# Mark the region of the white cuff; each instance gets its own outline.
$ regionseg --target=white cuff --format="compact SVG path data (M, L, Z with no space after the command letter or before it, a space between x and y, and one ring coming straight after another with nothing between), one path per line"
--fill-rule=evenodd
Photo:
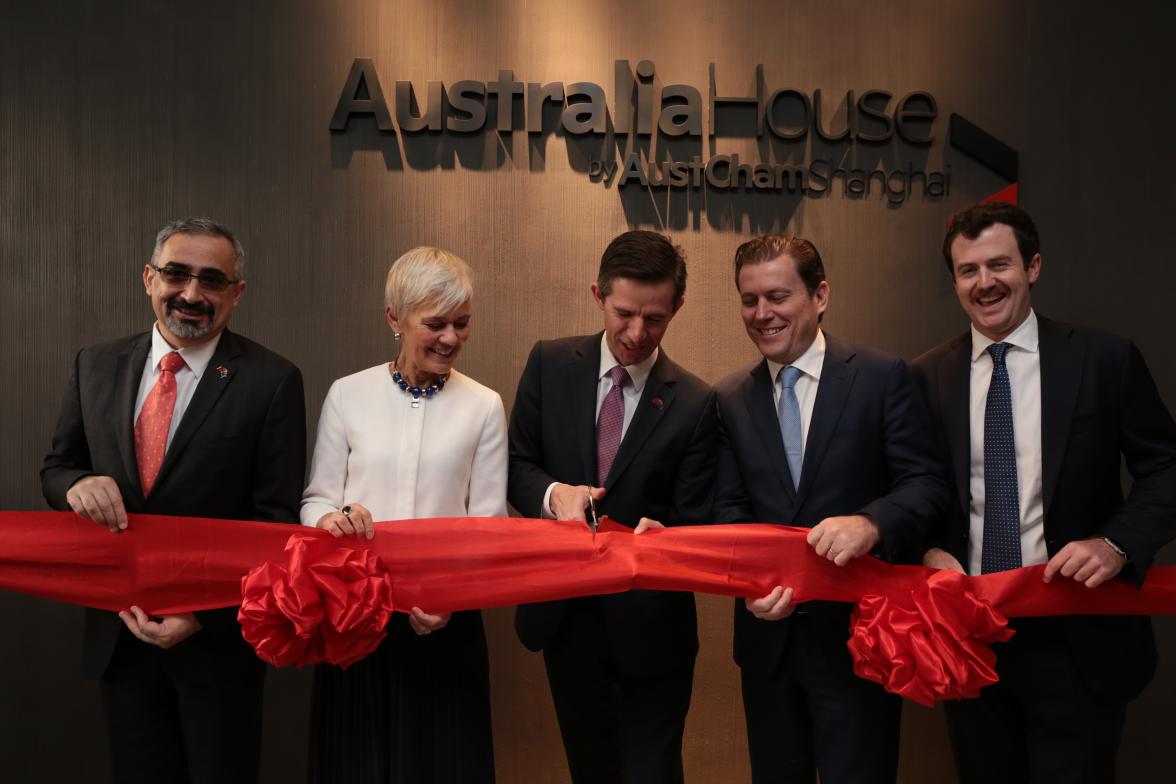
M550 500L553 489L558 483L553 481L548 487L545 492L541 509L541 517L545 519L556 519L550 507Z

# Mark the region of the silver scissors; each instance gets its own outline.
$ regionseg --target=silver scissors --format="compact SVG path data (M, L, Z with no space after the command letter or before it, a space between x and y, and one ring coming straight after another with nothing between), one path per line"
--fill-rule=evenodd
M595 502L595 501L589 492L588 499L588 507L590 518L586 522L592 533L593 543L595 543L595 538L599 525Z

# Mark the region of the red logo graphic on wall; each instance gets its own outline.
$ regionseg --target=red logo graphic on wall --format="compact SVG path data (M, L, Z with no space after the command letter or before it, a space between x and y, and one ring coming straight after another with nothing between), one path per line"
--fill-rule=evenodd
M1018 154L1016 150L974 124L957 113L951 113L949 124L949 144L968 155L1011 183L982 201L982 203L999 201L1017 204L1019 189Z

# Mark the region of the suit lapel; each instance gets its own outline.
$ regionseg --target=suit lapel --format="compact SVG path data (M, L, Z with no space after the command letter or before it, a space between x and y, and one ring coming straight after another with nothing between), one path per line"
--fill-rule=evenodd
M796 493L789 471L774 400L773 383L766 360L756 364L751 373L750 383L743 383L744 402L754 429L760 436L768 463L776 468L776 474L791 504L796 503Z
M966 520L969 513L971 443L970 438L970 402L971 340L970 333L965 333L953 342L938 369L939 376L938 381L941 396L942 416L948 442L956 486L956 496Z
M601 335L600 333L586 339L575 351L576 355L571 364L566 379L568 385L567 394L570 401L575 437L580 449L585 484L595 486L597 481L597 468L595 424Z
M843 410L857 371L849 365L854 353L844 344L826 334L826 351L806 442L797 499L798 507L802 505L830 443Z
M664 351L659 351L659 355L651 370L633 417L618 450L606 481L606 488L611 487L642 448L673 402L676 377L673 365L668 359ZM662 400L660 405L653 405L654 398Z
M240 355L240 346L234 335L226 330L222 334L216 349L203 374L167 451L153 490L160 488L164 483L172 467L179 459L193 436L197 432L224 392L239 374L241 365L237 362ZM225 373L218 372L218 368L225 368Z
M116 439L130 485L139 495L137 507L141 507L142 495L134 443L134 413L138 392L151 344L152 332L148 332L131 341L119 356L114 382L118 385L116 402L115 421Z
M1083 371L1084 355L1081 346L1071 339L1072 329L1038 316L1041 381L1041 398L1043 495L1043 513L1048 521L1052 496L1057 484Z

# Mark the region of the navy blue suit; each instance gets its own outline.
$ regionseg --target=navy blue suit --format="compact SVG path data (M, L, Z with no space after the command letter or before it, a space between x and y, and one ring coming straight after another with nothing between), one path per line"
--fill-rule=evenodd
M1125 339L1038 317L1041 387L1042 473L1045 543L1050 558L1071 541L1106 536L1122 546L1130 559L1119 578L1141 583L1158 550L1176 535L1176 427L1136 346ZM1021 780L1032 771L1034 780L1110 780L1127 701L1137 696L1151 679L1156 667L1156 648L1149 618L1073 616L1014 621L1017 633L1011 642L996 646L1001 683L984 690L979 698L947 705L947 715L962 779L968 781ZM933 416L935 437L943 461L949 465L953 500L945 518L932 532L930 542L968 564L971 442L969 411L971 335L966 333L914 360L914 371ZM1123 497L1120 468L1122 458L1134 480L1129 496ZM1050 730L1035 733L1033 723Z
M826 352L809 428L798 488L789 473L766 359L727 377L717 388L720 429L715 514L717 522L755 522L812 526L831 516L867 514L881 530L878 554L890 561L917 561L922 553L925 532L943 515L949 498L938 466L925 410L907 367L900 359L866 347L847 344L826 335ZM847 647L850 605L816 602L801 606L791 617L776 622L756 619L739 599L735 604L734 656L741 670L754 781L811 781L816 767L824 784L895 780L900 701L877 685L854 677Z

